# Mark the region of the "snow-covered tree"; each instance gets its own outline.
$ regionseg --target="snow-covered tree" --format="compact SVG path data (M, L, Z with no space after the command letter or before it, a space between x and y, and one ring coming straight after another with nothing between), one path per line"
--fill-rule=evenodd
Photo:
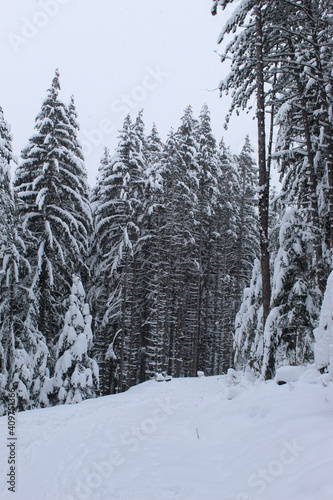
M12 147L12 136L10 131L10 127L6 121L4 115L2 107L0 105L0 187L2 191L9 192L10 190L10 163L13 158Z
M249 364L259 370L262 364L263 344L262 299L262 287L260 263L257 258L254 263L250 285L247 289L246 287L243 294L243 300L235 321L235 335L234 339L235 359L236 366L244 366L244 364Z
M51 344L60 331L64 310L63 297L69 294L72 272L80 273L84 269L91 219L85 170L82 159L82 154L77 141L77 126L75 120L75 109L72 101L69 111L59 98L59 74L57 70L53 82L36 120L35 133L22 153L23 162L16 171L15 190L20 202L18 206L24 229L29 236L27 256L32 269L30 284L31 292L38 303L38 328Z
M12 375L14 364L14 340L12 306L13 299L12 294L12 287L11 279L14 270L14 280L17 280L18 274L18 269L17 260L13 254L13 248L11 239L14 207L10 187L10 164L12 157L12 153L11 136L9 127L5 120L2 108L0 106L0 262L1 266L0 273L0 387L1 391L0 400L0 415L5 412L6 393L8 388L8 383ZM9 276L7 276L7 268L9 272Z
M258 135L258 156L259 218L260 254L263 294L263 323L265 323L269 310L271 292L270 287L270 278L268 240L269 194L269 177L268 164L266 156L266 129L265 125L266 97L265 82L271 83L271 73L266 70L272 64L265 58L267 47L271 44L274 33L268 29L274 21L274 11L273 2L260 0L242 1L235 9L231 17L227 20L217 42L221 43L231 32L235 35L227 45L221 58L222 62L231 59L231 70L225 79L220 82L220 94L232 92L232 101L227 121L234 110L238 112L249 106L249 101L254 94L256 98L256 112ZM234 0L214 0L212 11L215 16L219 5L223 10L234 3Z
M98 388L98 379L99 375L97 363L89 355L93 345L93 337L91 327L91 316L89 313L89 306L85 301L85 293L80 278L74 275L70 298L70 304L65 317L65 323L59 338L57 352L57 360L54 371L54 375L49 384L48 392L50 400L54 404L66 404L77 403L85 399L91 398L96 396Z
M95 243L98 249L99 260L94 269L95 276L101 285L98 290L98 294L102 294L107 298L99 312L97 338L106 338L105 352L116 335L115 352L119 353L118 379L117 388L121 390L137 382L137 367L134 362L140 347L141 337L140 295L143 285L140 273L140 251L142 247L141 236L144 213L144 183L145 161L142 117L140 113L135 123L131 122L130 115L125 118L116 153L111 159L106 158L102 165L94 204L95 224Z
M324 371L329 370L330 378L333 379L333 271L328 279L320 314L319 323L318 327L314 330L315 342L315 362L318 370Z
M196 233L199 226L198 196L200 168L197 160L198 150L198 122L193 118L192 106L187 106L181 119L181 123L175 135L177 143L178 167L174 187L176 196L175 200L177 213L176 222L178 229L174 236L178 239L178 251L175 257L177 267L176 271L178 278L178 287L176 311L177 317L176 329L174 333L174 343L172 356L174 359L177 374L179 368L187 374L196 375L198 367L199 341L199 324L198 309L200 301L200 284L200 275L202 271L200 267L199 245L200 235Z
M163 180L163 155L164 147L154 124L151 133L146 139L147 165L145 172L145 203L146 207L145 232L148 236L144 246L144 273L147 292L144 306L147 316L145 324L146 344L146 376L150 377L167 370L167 340L165 336L164 323L166 302L165 291L165 284L167 272L165 257L164 238L165 234L163 230L165 218L165 198Z
M250 142L249 136L246 136L244 145L241 152L237 157L238 184L237 195L237 239L235 252L236 268L236 279L237 295L243 290L250 277L254 260L258 257L259 251L259 238L257 213L258 199L256 192L258 174L254 159L252 158L253 149ZM237 297L236 309L238 311L241 297Z
M237 293L236 272L236 256L235 251L237 239L237 219L238 203L237 198L238 180L236 163L234 157L222 138L218 148L218 193L214 205L214 210L212 230L212 262L212 288L210 292L212 296L212 305L211 316L213 320L212 330L214 342L208 350L211 352L211 374L225 372L232 364L232 337L234 330L234 323L236 311L236 297Z
M313 330L317 323L321 296L316 284L313 264L314 260L314 238L308 228L310 224L302 212L295 209L288 209L285 214L280 224L279 247L274 263L271 309L264 332L264 349L263 370L270 363L270 371L274 373L276 364L280 359L287 360L293 364L299 364L311 360L313 353Z
M9 126L4 119L2 108L0 106L0 385L1 389L0 400L0 413L5 413L8 390L12 387L15 368L17 363L15 347L19 324L22 319L22 302L25 301L18 283L21 278L20 271L29 270L29 266L24 256L25 245L22 239L22 232L10 181L10 165L13 158L12 149L12 139Z
M29 302L28 313L25 319L23 326L20 330L19 334L16 338L15 361L12 385L17 397L17 408L22 411L36 407L44 407L49 406L49 402L46 387L49 380L49 371L48 367L49 355L49 351L44 337L38 330L37 322L38 318L36 312L34 301L26 297L26 300Z

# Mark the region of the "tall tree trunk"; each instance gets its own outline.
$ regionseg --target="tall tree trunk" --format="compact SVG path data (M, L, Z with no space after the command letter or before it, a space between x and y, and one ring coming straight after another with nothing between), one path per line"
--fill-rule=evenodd
M264 72L263 69L263 38L261 8L261 0L256 0L255 9L256 37L256 76L257 98L257 116L258 138L258 156L259 178L259 209L260 231L260 246L262 285L263 315L263 331L265 327L270 308L271 289L270 280L269 255L268 244L268 226L269 204L269 176L267 171L266 158L265 112ZM264 348L269 349L269 355L270 361L265 368L265 378L270 380L274 375L274 365L275 353L272 348L272 343Z
M126 250L124 271L124 282L122 285L122 294L121 317L121 339L120 352L119 375L118 392L122 392L125 388L125 382L124 384L125 374L125 361L124 357L125 351L125 344L126 322L126 312L127 290L128 266L128 259L127 250Z
M265 124L265 100L264 85L263 62L263 53L262 49L263 43L262 23L261 14L261 0L256 0L255 11L256 33L256 76L257 98L257 112L258 144L259 189L259 208L260 230L260 242L261 264L263 299L263 325L265 325L270 307L271 288L270 283L269 254L268 247L268 221L269 199L269 179L266 168L266 147Z
M199 237L198 260L198 268L197 275L196 292L197 296L196 301L196 318L194 330L193 355L192 376L196 376L198 371L199 363L199 348L200 334L201 312L202 290L202 258L203 236L203 198L202 187L201 189L200 212L200 228Z
M198 367L212 375L210 359L212 354L211 353L212 347L211 343L211 339L212 329L210 328L212 317L212 311L210 305L210 298L212 285L211 281L211 271L212 263L211 264L212 255L212 221L211 217L209 221L208 244L208 252L205 272L204 277L205 280L203 285L205 290L205 297L204 304L201 304L205 312L201 314L204 317L203 328L201 339L200 348L200 352L202 363L202 365Z

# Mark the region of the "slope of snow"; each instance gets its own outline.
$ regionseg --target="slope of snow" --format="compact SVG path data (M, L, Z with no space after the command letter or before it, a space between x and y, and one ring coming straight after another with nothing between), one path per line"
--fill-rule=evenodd
M125 393L58 407L19 413L16 417L18 459L16 493L7 492L8 455L7 440L7 417L0 418L0 498L20 500L223 500L331 500L333 496L333 384L311 368L299 371L296 381L280 385L273 381L267 382L252 380L250 375L243 376L231 370L227 376L174 379L168 382L150 381L135 387Z

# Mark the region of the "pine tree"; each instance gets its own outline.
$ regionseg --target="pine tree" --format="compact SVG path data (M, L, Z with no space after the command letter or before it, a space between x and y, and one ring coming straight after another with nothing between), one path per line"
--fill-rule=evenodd
M109 291L112 286L112 280L110 274L110 264L106 265L104 252L107 255L109 242L108 238L112 233L111 226L108 234L108 223L112 214L114 213L112 194L108 193L107 188L112 173L110 153L108 148L104 148L104 153L100 162L97 184L93 190L91 200L91 204L93 216L93 229L91 237L89 263L90 273L89 290L87 296L93 319L93 329L95 338L94 347L94 354L99 366L100 380L100 390L103 395L109 394L112 386L110 376L113 371L105 357L108 347L111 343L115 333L113 330L112 322L108 320L107 310L108 310ZM105 226L101 223L105 218Z
M235 357L235 364L242 367L247 364L259 371L262 365L263 347L263 326L262 293L262 286L260 262L257 258L254 263L252 273L251 281L249 287L244 289L243 300L239 311L236 316L235 325L235 335L234 339Z
M16 339L15 360L15 365L13 377L13 387L17 396L17 408L22 411L36 407L44 407L49 406L48 392L49 379L49 371L48 367L49 353L45 338L39 331L37 325L38 317L35 304L33 299L27 296L26 299L29 305L27 315L19 335Z
M12 146L12 136L10 132L10 128L4 118L3 108L0 105L0 140L1 138L0 147L0 171L1 175L0 180L0 184L1 190L6 193L10 193L10 163L13 159Z
M177 206L180 231L178 235L179 240L178 287L177 322L173 357L177 366L176 375L182 359L183 369L186 374L195 376L198 368L199 340L199 313L198 308L200 301L200 275L202 271L200 267L200 235L196 235L198 223L198 209L199 167L197 159L198 149L197 132L198 123L193 117L192 107L188 105L181 119L181 124L176 133L179 159L179 174L176 180Z
M274 20L274 8L271 3L260 0L255 0L248 2L242 2L228 21L219 37L219 43L231 32L236 33L226 48L221 61L225 61L231 55L231 71L228 76L220 85L221 93L233 90L233 95L230 113L236 110L245 109L251 96L255 93L257 107L256 112L258 132L258 161L259 195L260 260L262 268L263 302L263 318L265 322L269 312L270 294L271 296L268 242L269 198L269 174L266 153L266 142L265 119L266 102L265 81L271 83L270 79L271 75L267 68L272 64L264 58L268 47L272 42L273 33L268 30ZM215 0L212 12L216 15L218 4L224 9L234 0ZM227 121L231 118L229 113Z
M258 244L258 222L256 213L258 202L256 193L257 181L257 169L254 161L252 157L253 150L248 136L246 136L244 145L240 154L237 158L238 180L239 184L237 196L237 210L238 214L237 221L237 240L235 252L236 268L236 311L238 311L240 303L240 293L244 288L250 277L254 261L258 256L259 251Z
M143 126L141 112L133 125L129 116L125 118L116 154L103 165L97 192L98 200L95 207L96 227L95 237L100 259L95 272L105 279L101 292L107 297L103 310L100 313L102 330L98 330L98 339L106 327L109 332L107 341L114 346L114 352L118 354L118 366L112 376L116 379L115 390L122 390L138 382L139 367L133 360L137 360L142 341L141 334L141 304L140 299L142 287L140 272L140 251L142 246L141 233L144 210L144 182L145 162L143 138Z
M209 109L205 104L200 112L198 131L198 147L197 162L199 167L198 178L198 187L195 192L197 197L196 210L196 216L197 222L195 226L196 249L198 266L197 285L197 328L199 332L199 343L197 368L211 374L212 366L212 351L218 349L220 333L214 332L213 310L215 302L215 298L213 294L214 278L214 234L217 230L216 223L220 217L221 199L221 187L218 183L221 179L220 161L215 139L212 134Z
M0 377L0 387L1 391L0 402L0 415L6 411L6 401L8 389L11 384L14 368L14 351L15 347L14 332L14 290L18 280L19 266L19 253L16 246L17 240L17 233L15 228L13 231L15 219L15 206L10 184L10 163L12 159L12 139L9 127L5 120L2 108L0 106L0 267Z
M151 133L146 139L147 161L147 167L145 173L145 203L146 218L145 235L147 235L144 248L144 257L143 278L148 292L145 296L144 314L145 322L144 326L147 338L146 352L147 356L146 377L150 377L163 372L167 371L168 359L167 360L168 343L163 326L164 326L166 302L166 278L168 271L166 267L165 256L166 252L164 247L165 239L164 225L165 219L165 197L163 179L163 155L164 147L154 124Z
M213 352L212 361L212 374L226 372L232 365L233 354L232 349L232 337L234 329L236 293L236 267L235 250L237 239L237 188L238 184L237 171L234 158L222 139L219 144L218 155L219 160L218 195L215 204L215 216L213 220L214 245L213 250L213 301L214 307L212 312L214 333L212 337L216 340L210 350Z
M92 348L93 339L91 327L91 316L89 313L89 307L85 300L85 293L81 281L77 276L73 275L73 284L71 289L70 304L66 314L64 327L59 338L57 352L57 361L55 367L54 375L50 383L49 393L51 401L55 404L69 404L81 402L82 400L95 397L98 389L98 367L95 361L89 357L89 352Z
M220 37L220 42L231 30L236 34L228 45L223 56L223 62L230 55L232 60L232 70L220 86L222 92L233 91L231 111L245 109L254 91L257 91L257 116L258 120L260 189L259 212L261 223L261 258L263 275L264 299L264 319L269 311L268 296L268 260L263 243L267 246L268 194L268 184L273 136L273 121L275 112L288 118L280 128L279 142L287 146L278 149L280 158L285 155L284 167L285 187L298 196L301 188L307 204L307 209L311 215L311 224L313 229L317 283L323 293L327 272L326 265L330 257L326 246L332 246L333 154L333 143L332 126L330 118L332 109L332 77L331 48L332 28L329 20L332 14L331 1L297 0L293 2L256 0L252 2L243 2L227 23ZM264 163L265 153L264 144L265 132L264 128L265 108L271 105L271 117L270 138L265 172ZM214 15L219 4L224 10L232 1L216 0L213 9ZM274 376L267 368L266 377Z
M20 340L21 324L23 320L22 306L25 302L25 298L22 275L29 270L29 265L24 256L25 250L25 244L22 238L22 230L17 210L17 202L12 191L10 179L10 164L13 159L10 129L4 118L2 109L0 107L0 270L0 385L1 389L0 404L0 413L6 412L8 390L15 388L15 376L18 364L21 364L22 370L28 373L29 358L27 354L19 351L18 346ZM29 390L25 396L29 406L30 396Z
M271 310L265 327L264 336L263 372L269 363L271 372L275 373L275 365L281 360L289 360L290 364L301 364L312 359L313 353L313 331L318 321L321 294L316 284L315 273L312 265L314 250L314 237L308 229L309 223L304 212L294 209L288 209L280 224L280 245L275 259L272 286L272 297Z
M164 262L162 278L164 293L164 316L162 320L162 330L166 345L167 370L170 374L180 376L182 360L180 352L181 335L177 335L181 321L181 312L180 303L183 298L179 288L180 274L179 270L181 259L181 245L184 243L180 240L183 230L182 221L180 209L182 201L180 195L180 184L181 175L180 171L181 159L179 151L179 144L175 132L171 130L167 139L162 157L163 187L162 255L162 262Z
M59 333L64 312L63 297L69 294L72 272L79 273L84 265L90 226L90 211L86 185L86 176L82 161L82 156L77 141L77 129L74 123L75 112L72 102L70 112L59 99L59 74L57 70L53 82L36 120L35 133L28 146L22 153L23 162L17 170L15 184L16 195L21 201L19 207L24 229L30 237L30 242L27 255L32 269L30 284L31 292L38 304L38 329L47 339L50 346Z

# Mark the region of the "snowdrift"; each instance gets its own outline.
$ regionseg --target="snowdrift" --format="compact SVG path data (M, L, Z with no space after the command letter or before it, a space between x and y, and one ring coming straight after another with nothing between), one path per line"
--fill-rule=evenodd
M0 499L24 500L161 500L165 499L194 500L331 500L333 496L333 388L326 375L321 375L312 367L305 369L287 367L278 371L276 380L264 382L231 370L224 376L177 379L165 382L150 381L135 387L125 393L82 402L76 405L67 405L16 414L17 456L16 493L8 492L7 475L9 471L7 440L8 434L7 417L0 418L1 453L0 458Z

